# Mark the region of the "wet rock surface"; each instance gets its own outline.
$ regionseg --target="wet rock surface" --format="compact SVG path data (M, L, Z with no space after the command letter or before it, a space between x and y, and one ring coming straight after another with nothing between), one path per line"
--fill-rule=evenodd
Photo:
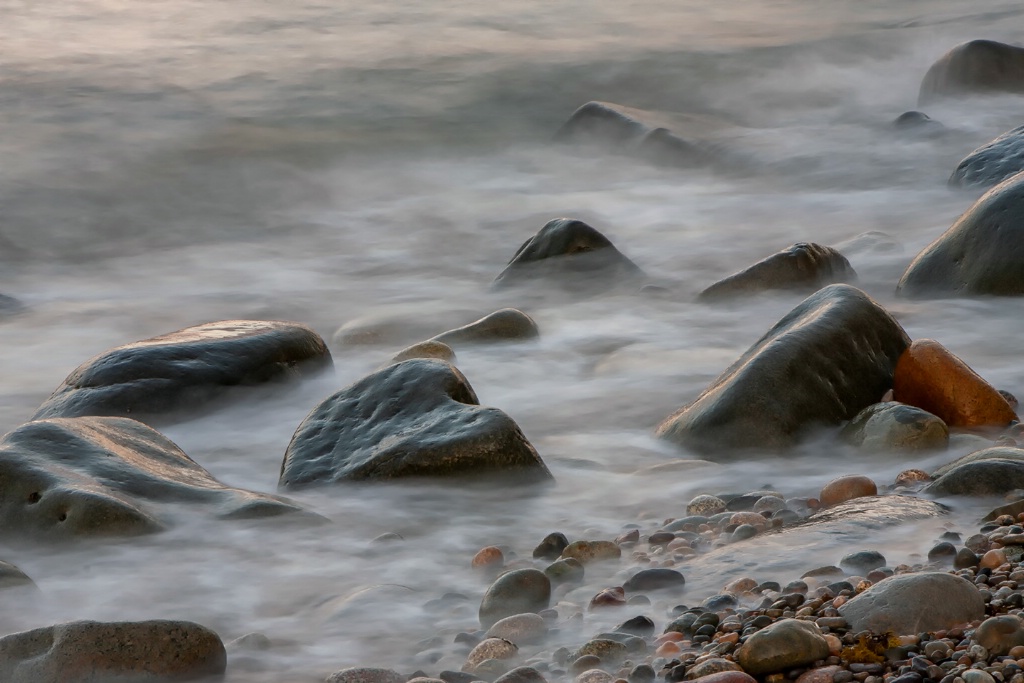
M1024 488L1024 450L1010 447L994 447L969 454L941 468L934 473L935 479L926 489L927 493L938 496L987 496L1000 495Z
M949 443L949 429L943 420L925 410L898 402L893 401L871 405L861 411L842 431L842 438L852 444L871 451L890 450L914 451L944 449Z
M722 300L764 291L783 290L811 293L826 285L840 282L851 283L856 281L857 275L847 259L835 249L817 244L800 242L780 251L710 286L701 292L698 298L703 301Z
M1024 170L1024 126L1020 126L1002 134L990 142L973 151L959 163L949 179L949 185L963 187L991 187Z
M897 293L909 297L979 296L983 295L1018 296L1024 293L1024 241L1020 238L1024 229L1024 174L1018 174L1008 178L984 194L945 232L918 254L905 271L897 286Z
M120 622L108 623L80 621L0 637L0 679L8 683L96 683L112 681L130 681L134 683L167 683L177 681L221 678L226 668L226 651L217 633L195 623L168 621Z
M441 343L456 348L462 345L496 343L531 340L539 337L539 331L535 322L526 314L516 309L508 308L499 310L471 323L435 336L431 341Z
M723 449L780 448L794 444L805 431L816 426L842 423L876 401L891 385L896 361L911 342L899 323L861 290L841 284L825 287L793 309L720 376L696 400L665 420L658 428L659 437L715 455ZM777 389L781 385L789 388L781 396Z
M82 417L31 421L0 439L0 470L4 482L0 490L0 527L5 535L36 540L60 540L98 536L131 536L159 531L171 523L162 506L169 503L179 503L191 509L209 509L214 516L225 518L257 518L302 512L300 507L284 498L229 487L220 483L164 436L142 423L125 418L101 417Z
M73 371L36 412L33 419L88 416L118 416L150 421L163 421L195 412L234 389L298 379L331 367L331 356L320 336L309 327L296 323L244 320L233 320L205 324L121 346L94 357Z
M615 247L610 240L597 230L582 221L566 218L550 220L537 234L530 238L519 248L503 271L495 278L492 288L497 289L541 283L547 286L555 286L576 293L595 293L624 285L640 285L644 277L643 271Z
M839 608L839 613L856 630L868 629L875 633L891 632L902 635L947 629L983 617L986 605L973 584L960 577L940 572L923 572L886 578Z
M449 364L438 360L415 359L392 365L368 376L326 399L308 415L295 432L286 452L279 483L284 489L342 481L379 480L407 477L439 477L501 473L507 477L536 481L552 478L545 465L514 421L499 409L481 407L475 393L462 373Z
M959 44L951 49L932 65L923 78L919 91L918 104L925 104L946 98L963 98L973 94L983 95L1005 93L1024 94L1024 48L990 40L978 39Z

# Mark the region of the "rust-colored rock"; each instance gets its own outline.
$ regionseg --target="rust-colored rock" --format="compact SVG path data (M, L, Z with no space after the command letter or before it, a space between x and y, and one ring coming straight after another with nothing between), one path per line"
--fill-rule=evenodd
M756 679L749 675L741 671L722 671L693 679L691 681L702 683L756 683Z
M611 587L603 590L593 597L589 605L589 610L612 607L621 607L626 605L625 593L623 587Z
M842 670L842 667L834 665L810 670L802 674L796 679L798 683L832 683L834 674Z
M1004 551L1000 549L993 549L985 553L982 557L980 563L980 568L995 569L1001 566L1007 562L1007 557Z
M500 568L504 562L504 557L502 551L498 548L494 546L487 546L478 551L472 560L471 566L476 569L493 569Z
M1006 398L962 361L933 339L916 340L902 355L897 363L894 375L894 400L924 409L939 417L951 427L1005 426L1018 418Z
M90 683L95 681L118 680L158 683L222 676L226 666L226 651L220 638L207 628L190 622L158 621L106 623L79 621L13 634L0 639L0 679L6 683Z
M857 498L877 495L877 485L869 478L862 475L846 475L828 482L823 488L819 496L820 502L824 508Z

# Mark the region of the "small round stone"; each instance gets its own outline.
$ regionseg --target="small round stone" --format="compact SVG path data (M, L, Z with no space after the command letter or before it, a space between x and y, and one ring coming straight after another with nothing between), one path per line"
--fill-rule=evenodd
M840 566L845 569L855 572L862 576L879 567L885 566L886 560L882 554L876 551L869 550L851 553L843 557L840 561Z
M753 512L760 513L768 512L775 513L787 508L784 499L774 496L763 496L754 503Z
M621 550L618 545L610 541L597 540L595 541L577 541L568 545L561 554L562 559L572 558L584 565L593 562L616 559L621 556Z
M687 515L693 515L710 516L726 511L726 503L721 499L715 496L704 494L697 496L690 501L687 506Z
M495 623L486 633L486 638L498 638L507 640L517 645L531 644L542 641L547 632L548 628L546 623L542 617L533 613L524 613L504 618Z
M832 480L824 486L819 496L819 500L822 506L827 507L860 497L877 495L877 485L869 478L862 475L848 475Z
M473 558L471 564L472 567L478 569L484 568L493 569L500 568L504 562L504 556L501 550L493 545L480 549Z
M514 658L518 653L518 647L512 642L499 638L487 638L478 644L468 655L462 670L469 673L474 672L479 665L488 660L505 660Z

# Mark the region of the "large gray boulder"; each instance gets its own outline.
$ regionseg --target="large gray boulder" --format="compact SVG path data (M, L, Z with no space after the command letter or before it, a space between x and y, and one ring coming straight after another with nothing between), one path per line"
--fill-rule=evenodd
M930 67L922 81L917 104L922 105L945 98L961 98L973 93L982 94L998 94L1003 93L1024 94L1024 48L989 40L972 40L953 47Z
M552 476L516 423L500 409L481 407L474 391L460 371L442 360L414 359L392 365L364 378L324 400L301 422L286 451L279 482L285 488L348 481L420 477L497 474L506 479L547 480Z
M897 293L911 297L975 296L984 295L1018 296L1024 293L1024 173L1018 173L988 191L944 233L921 252L907 268L897 286Z
M990 142L973 151L960 162L949 179L949 185L964 187L990 187L1024 170L1024 126L1020 126L1004 133Z
M180 621L110 622L78 621L17 633L0 638L0 679L6 683L106 683L110 681L137 683L169 683L173 681L221 679L226 669L226 652L219 635L196 623Z
M29 422L0 439L0 534L38 541L101 536L128 536L156 532L170 525L171 517L163 507L171 503L184 503L190 508L205 508L220 518L263 517L299 512L300 508L284 498L232 488L217 481L164 436L144 424L126 418L84 417L51 419Z
M851 631L871 630L876 633L891 631L898 635L910 635L946 629L981 618L985 612L984 599L972 583L956 575L940 572L924 572L898 575L883 580L861 593L839 608L840 615L848 621Z
M792 445L809 429L819 425L837 425L854 417L860 410L874 403L892 386L893 371L900 355L911 342L897 321L865 293L849 285L835 284L814 293L785 316L692 402L662 422L657 432L660 437L703 452L713 458L730 449L777 449Z
M181 413L193 413L234 388L293 380L331 367L331 357L322 338L309 327L296 323L244 320L231 320L204 324L118 347L93 358L73 371L38 410L33 418L96 416L120 416L149 421L170 419Z
M1001 446L976 451L942 467L934 473L935 480L925 489L926 493L938 496L989 496L1000 495L1024 488L1024 449Z
M707 301L731 298L767 290L793 290L806 293L813 292L826 285L839 282L855 282L858 276L846 258L833 248L812 243L800 242L776 253L706 288L699 296L700 300Z
M569 291L581 293L595 293L628 284L638 284L644 279L643 271L617 249L608 238L586 223L575 219L559 218L550 221L519 248L503 271L494 279L493 288L498 289L540 282L549 285L555 285Z

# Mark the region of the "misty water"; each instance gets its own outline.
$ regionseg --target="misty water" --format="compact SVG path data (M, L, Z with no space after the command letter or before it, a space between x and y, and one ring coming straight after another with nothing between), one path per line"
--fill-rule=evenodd
M558 481L543 489L477 488L442 482L316 488L290 496L331 521L314 527L212 521L181 508L174 529L152 537L71 548L0 546L42 589L29 602L0 598L0 633L77 619L186 619L210 626L227 641L253 631L268 635L275 647L231 660L228 680L301 683L354 664L436 672L462 665L453 634L478 628L475 609L489 579L469 567L483 545L505 545L522 559L551 530L576 538L614 538L628 522L651 532L699 493L773 488L791 496L812 496L835 475L861 472L886 485L908 466L932 469L961 453L864 454L821 438L784 455L750 454L738 462L645 473L652 466L698 456L654 439L654 426L697 393L802 297L780 293L707 306L692 300L712 282L799 240L839 246L860 274L859 286L892 311L913 338L936 338L998 387L1024 394L1018 339L1024 330L1024 302L1002 299L907 301L894 297L895 283L911 258L952 223L981 193L949 190L944 181L963 155L1020 121L1020 98L987 98L930 108L949 134L935 137L899 134L889 122L916 105L918 84L929 64L960 41L982 37L1014 43L1024 22L1021 3L914 0L821 3L808 0L467 3L238 0L214 5L186 0L74 0L62 3L5 2L0 9L0 150L0 291L23 301L27 310L0 322L0 426L5 432L21 424L74 367L107 348L207 321L240 318L293 320L312 325L330 344L336 370L292 390L231 406L161 430L226 484L273 493L285 447L299 421L324 397L383 365L405 342L352 347L333 340L339 326L370 315L443 321L517 305L534 317L543 335L538 342L458 350L458 363L484 404L503 409L519 423ZM577 107L591 99L700 115L743 128L731 143L751 164L731 173L664 168L551 143L552 135ZM490 294L487 286L525 239L558 215L584 218L672 293L663 298L621 294L585 299ZM944 527L972 532L983 505L955 501L951 517L876 533L856 543L883 551L892 565L921 559ZM784 582L812 567L836 562L852 541L837 538L833 546L788 549L789 568L754 578ZM721 587L724 577L683 569L688 591L648 610L660 625L670 604L694 604ZM633 614L587 614L547 646L574 645ZM620 584L627 563L589 570L586 586L558 599L583 606L599 588ZM881 250L857 235L885 232L899 246ZM468 596L439 608L429 603L450 591ZM370 542L387 531L405 540L384 545Z

